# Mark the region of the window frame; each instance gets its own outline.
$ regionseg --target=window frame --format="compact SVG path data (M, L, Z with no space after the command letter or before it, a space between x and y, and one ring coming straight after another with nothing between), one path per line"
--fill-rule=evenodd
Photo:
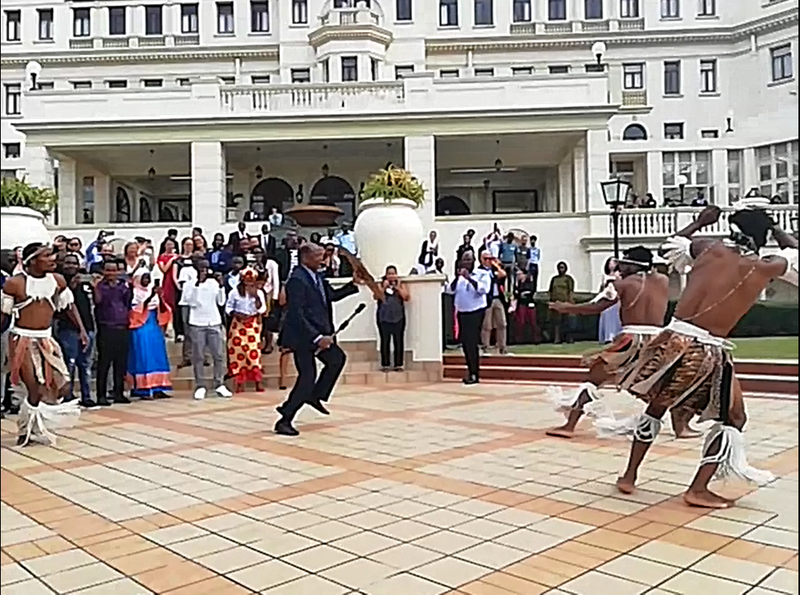
M128 81L124 79L110 79L105 81L107 89L123 89L128 88Z
M6 143L3 143L3 159L20 159L22 154L22 144L19 142L10 142ZM16 151L12 151L12 150L15 146ZM13 155L10 153L17 153Z
M667 97L680 97L682 94L682 64L680 60L669 60L663 62L663 95ZM676 90L670 90L670 82L676 82ZM670 81L670 76L674 76L674 81ZM670 70L673 66L675 67L674 71Z
M187 35L198 34L199 32L199 3L181 3L180 8L181 34Z
M530 76L534 74L534 68L531 66L511 66L511 76Z
M472 76L475 78L491 78L495 76L495 67L485 66L483 67L474 67L473 69Z
M9 116L17 116L22 115L22 83L4 83L4 115Z
M729 204L735 204L742 196L742 190L744 158L742 149L726 149L726 171L728 190L728 196ZM736 158L732 159L735 154Z
M716 17L717 13L716 0L698 0L698 8L697 17Z
M459 27L459 7L458 0L439 0L439 27Z
M791 43L787 43L771 47L770 52L771 79L773 83L778 83L795 79L794 78L793 52Z
M108 28L109 36L123 36L127 35L127 6L108 6L107 8ZM121 31L114 25L122 25Z
M229 1L215 2L216 18L216 35L235 35L235 7L233 2Z
M627 91L630 90L641 90L645 88L645 64L640 62L641 63L623 63L623 89Z
M412 0L395 0L395 20L398 22L409 22L413 21L413 11Z
M567 0L548 0L547 5L547 22L562 22L567 20Z
M699 63L700 85L700 94L718 94L718 59L701 59Z
M145 36L159 36L164 35L163 5L145 5Z
M358 56L340 56L341 82L359 82L358 63ZM348 73L346 78L345 72Z
M685 122L663 122L663 136L665 140L685 140ZM673 131L668 132L669 127L675 127Z
M292 25L308 25L308 0L292 0Z
M20 9L9 9L4 11L4 38L6 42L11 43L21 42L22 38L22 14Z
M776 195L783 196L782 187L785 188L787 203L794 205L798 204L798 190L800 186L798 166L798 140L791 140L755 147L759 189L760 193L771 197ZM781 176L779 164L785 162L785 174ZM765 166L769 168L769 174L766 178L763 174ZM766 152L767 160L763 159Z
M164 88L164 80L160 78L145 78L141 80L141 84L142 88Z
M310 69L306 68L294 68L290 70L290 75L292 84L304 84L311 83L311 74Z
M73 24L72 37L75 38L86 38L91 37L91 9L87 7L72 7Z
M270 13L268 0L250 0L250 32L254 34L268 34L270 31Z
M473 24L478 27L489 27L494 26L494 4L493 0L473 0Z
M691 198L689 192L702 190L709 202L715 202L714 185L714 174L711 150L677 151L661 151L662 159L662 194L665 201L680 197L680 191L677 181L678 175L686 175L689 181L684 188L684 201ZM705 181L700 180L701 165L705 165Z
M456 79L460 78L460 68L444 68L439 70L438 74L440 79Z
M414 64L407 64L405 65L395 65L394 70L395 76L395 80L401 80L409 74L413 74L415 72L415 68Z
M38 18L37 25L37 33L39 41L54 41L54 12L52 8L41 8L36 10Z
M681 18L680 4L680 0L660 0L660 19L677 19Z
M532 23L532 9L531 0L512 0L512 23L518 24L521 23Z
M619 10L620 8L620 18L624 19L631 18L629 19L640 18L641 12L640 0L620 0Z
M584 0L584 20L604 20L603 4L603 0Z

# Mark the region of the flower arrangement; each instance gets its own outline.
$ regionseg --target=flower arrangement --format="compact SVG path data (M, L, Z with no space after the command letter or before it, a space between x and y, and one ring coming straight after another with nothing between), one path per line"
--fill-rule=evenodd
M380 199L388 203L400 199L411 200L417 208L423 204L425 197L425 190L420 182L408 171L403 168L388 164L386 168L380 170L371 176L365 184L362 193L362 199Z
M3 178L0 188L0 206L5 207L26 207L34 210L46 216L50 214L56 205L58 200L57 195L54 190L32 186L23 179L11 178Z

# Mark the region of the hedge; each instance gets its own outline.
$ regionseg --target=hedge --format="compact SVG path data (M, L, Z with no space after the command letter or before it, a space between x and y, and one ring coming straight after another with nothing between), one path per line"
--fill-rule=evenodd
M733 338L752 337L798 336L798 303L759 302L742 318L731 334ZM575 316L575 332L574 337L576 341L598 341L598 316ZM536 300L537 322L544 342L552 341L551 312L548 307L548 300L541 294ZM455 344L453 325L453 300L451 295L444 294L442 298L443 310L443 336L446 344ZM520 337L516 332L513 314L508 316L508 344L530 343L534 341L529 328ZM578 294L575 300L579 302L589 301L595 295L591 294ZM676 302L672 301L667 308L666 322L671 318Z

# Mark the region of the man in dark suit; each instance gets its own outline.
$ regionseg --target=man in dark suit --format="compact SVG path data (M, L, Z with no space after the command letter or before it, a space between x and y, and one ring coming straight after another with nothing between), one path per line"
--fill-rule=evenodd
M264 223L261 227L261 232L258 238L259 245L268 258L274 258L276 253L276 239L270 234L271 228L270 223Z
M277 250L274 259L278 263L279 269L279 276L281 283L285 283L289 278L293 271L299 263L298 247L300 243L296 231L289 231L283 239L281 248Z
M240 245L243 239L247 239L246 226L243 221L239 222L237 231L232 232L229 236L227 245L228 244L231 250L234 255L243 256L243 251Z
M292 350L298 375L294 386L284 403L277 409L281 416L274 429L277 434L295 436L299 433L291 423L302 405L307 404L326 416L329 412L322 403L328 400L345 363L346 356L343 350L335 343L333 335L334 330L332 310L332 303L359 292L355 282L361 280L354 275L354 281L334 290L319 272L324 256L324 249L317 244L305 243L299 249L299 264L292 273L286 285L287 311L283 331L283 346ZM323 362L324 366L317 379L316 358Z

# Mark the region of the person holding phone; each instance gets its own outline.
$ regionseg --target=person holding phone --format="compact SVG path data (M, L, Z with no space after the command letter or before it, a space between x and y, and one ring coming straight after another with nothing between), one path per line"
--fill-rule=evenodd
M375 298L378 302L377 313L377 324L379 332L381 367L385 373L393 369L398 372L403 370L404 362L404 335L406 323L404 305L409 300L410 296L407 286L399 279L396 266L390 265L385 268L385 273L380 286L382 293L375 292ZM394 348L393 368L392 369L390 355L392 344Z
M492 279L490 273L482 268L475 268L475 256L472 251L464 253L459 264L458 275L451 283L451 290L454 295L454 304L457 315L459 331L459 339L461 343L468 371L463 383L467 385L479 383L480 346L481 330L492 286Z

